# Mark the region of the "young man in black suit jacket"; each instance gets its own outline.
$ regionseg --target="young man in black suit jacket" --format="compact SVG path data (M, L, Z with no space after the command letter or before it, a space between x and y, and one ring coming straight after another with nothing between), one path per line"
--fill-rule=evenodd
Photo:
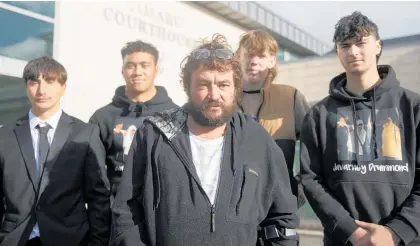
M99 131L97 126L85 123L74 117L67 115L60 107L60 100L66 89L67 72L61 64L49 57L42 57L29 62L24 69L23 76L26 84L27 94L32 106L28 114L13 123L0 128L0 217L2 221L0 228L0 246L16 245L20 246L37 245L51 246L56 245L64 246L89 245L107 245L109 240L110 216L110 191L105 168L105 152L99 137Z

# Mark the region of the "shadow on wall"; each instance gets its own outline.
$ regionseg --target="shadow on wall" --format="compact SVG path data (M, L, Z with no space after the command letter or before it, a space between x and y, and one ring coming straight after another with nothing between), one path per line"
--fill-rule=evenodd
M396 72L398 78L402 85L402 86L419 94L420 94L420 43L418 46L408 50L404 53L393 56L390 60L388 64L392 66Z
M329 85L332 78L344 71L335 53L321 57L308 58L291 63L283 64L279 64L278 71L278 79L275 83L292 85L301 91L310 102L316 102L322 99L328 95ZM410 44L411 45L385 47L378 64L389 64L394 68L399 79L404 87L420 94L420 69L420 43Z

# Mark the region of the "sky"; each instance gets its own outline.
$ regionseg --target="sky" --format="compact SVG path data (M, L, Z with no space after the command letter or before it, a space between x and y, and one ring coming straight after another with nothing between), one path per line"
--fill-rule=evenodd
M334 27L340 18L344 16L349 15L356 10L367 16L378 25L380 38L385 39L416 34L420 34L420 1L407 2L385 1L315 1L311 2L307 1L258 1L258 3L269 9L282 18L296 25L313 36L331 47L333 46L332 40L334 32Z

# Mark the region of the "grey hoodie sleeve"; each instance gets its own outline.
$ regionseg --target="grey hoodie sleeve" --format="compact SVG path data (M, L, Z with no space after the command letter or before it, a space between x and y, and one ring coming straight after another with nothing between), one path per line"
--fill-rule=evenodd
M419 105L414 108L416 129L415 130L416 140L415 153L412 155L415 156L416 168L416 172L413 187L410 194L403 204L399 211L386 226L390 227L401 239L403 241L404 245L408 245L414 239L419 236L420 232L420 107Z
M272 202L268 211L267 217L264 220L260 225L262 234L265 242L264 245L271 245L294 246L298 245L299 237L295 231L299 226L300 221L297 215L297 199L293 194L291 189L287 167L285 159L282 150L278 148L274 141L270 141L267 146L267 151L266 158L269 176L269 183L273 183L270 196Z
M345 243L349 240L351 235L358 227L354 220L346 210L330 193L328 189L325 185L325 178L323 174L322 156L321 147L319 142L320 138L318 131L318 124L311 114L309 112L306 116L303 122L300 141L300 151L301 173L303 187L306 197L314 211L319 218L326 229L335 235L335 237Z
M112 220L110 245L122 245L127 246L131 245L142 246L146 246L148 239L144 238L146 235L142 235L143 229L142 206L141 199L142 189L144 182L144 175L147 162L146 154L143 138L143 128L141 128L136 131L135 139L131 145L127 161L125 165L122 177L112 209ZM136 166L132 164L136 162Z

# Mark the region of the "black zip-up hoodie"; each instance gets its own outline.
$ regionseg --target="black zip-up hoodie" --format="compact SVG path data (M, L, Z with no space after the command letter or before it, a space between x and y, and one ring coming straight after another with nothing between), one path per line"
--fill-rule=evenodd
M420 179L415 177L420 161L420 130L419 126L420 118L419 110L420 96L401 87L394 71L390 66L378 66L378 71L382 79L381 83L362 95L357 95L346 90L346 76L344 72L332 80L330 86L330 95L314 106L305 118L301 133L301 165L302 181L307 199L324 226L324 245L345 245L357 227L354 219L388 226L401 238L401 245L420 245L419 235L420 229Z
M100 136L106 150L107 155L106 159L108 178L110 180L112 193L115 197L116 188L120 181L125 162L132 139L137 128L140 127L145 117L151 116L155 113L178 107L169 97L164 87L156 86L157 93L153 98L148 101L143 103L139 102L134 102L127 98L125 91L125 86L121 86L116 89L112 102L96 111L91 117L89 122L98 125L100 129Z
M123 175L113 207L113 222L110 245L146 245L151 246L220 245L256 245L258 234L258 225L265 228L266 234L260 233L260 237L269 238L271 245L298 245L298 236L293 231L299 224L296 199L291 191L286 163L281 150L263 128L250 117L245 116L241 113L234 113L225 133L224 144L219 183L217 187L214 206L212 205L201 185L192 160L187 123L187 112L181 108L176 110L171 110L146 119L142 129L137 131Z

